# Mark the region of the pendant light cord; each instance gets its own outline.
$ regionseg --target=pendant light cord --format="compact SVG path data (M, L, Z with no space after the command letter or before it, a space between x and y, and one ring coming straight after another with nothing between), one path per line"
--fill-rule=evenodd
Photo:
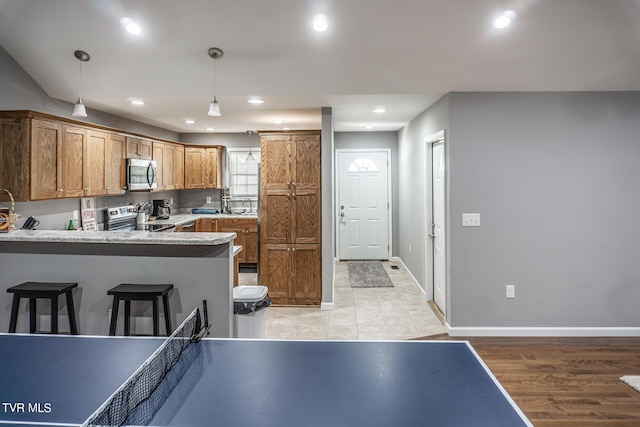
M79 99L81 99L82 83L83 82L82 75L82 65L83 61L80 60L79 63L79 84L78 95Z

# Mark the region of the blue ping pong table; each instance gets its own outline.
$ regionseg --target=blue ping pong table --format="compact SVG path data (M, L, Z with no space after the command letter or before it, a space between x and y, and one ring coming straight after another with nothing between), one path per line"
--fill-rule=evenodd
M375 342L205 339L189 346L154 393L165 394L161 398L151 397L140 406L142 414L132 423L162 426L404 426L528 426L532 425L488 370L467 341L381 341ZM0 425L74 426L82 424L136 369L162 343L162 339L147 337L96 337L0 334Z

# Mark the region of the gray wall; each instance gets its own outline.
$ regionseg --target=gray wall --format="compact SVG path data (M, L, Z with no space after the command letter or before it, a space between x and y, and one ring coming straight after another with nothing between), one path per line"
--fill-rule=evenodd
M640 229L633 224L640 209L637 186L640 181L640 143L640 93L451 93L450 173L451 265L451 323L456 326L477 326L640 327L640 311L636 308L640 297ZM478 212L482 214L480 228L461 228L462 212ZM516 299L505 300L506 284L516 285Z
M425 289L426 256L425 249L427 232L425 228L426 185L427 181L425 165L425 142L428 137L438 131L449 128L449 95L442 98L399 131L398 206L399 237L398 252L399 256L426 293L430 295L432 289Z
M232 148L245 148L249 147L260 148L260 137L257 133L251 135L244 133L190 133L192 134L184 133L180 135L180 141L186 144L201 145L223 145Z
M424 156L424 137L442 128L447 130L446 145L449 194L448 206L450 268L447 320L453 328L604 328L639 328L640 272L640 232L633 222L640 207L640 200L636 196L640 173L637 162L640 157L640 92L595 93L451 93L414 120L400 132L400 256L416 278L423 281L425 231L424 226L424 173L420 172ZM464 212L481 213L481 227L461 227L461 217ZM507 284L516 285L516 298L507 300L504 291ZM413 244L413 252L408 254L408 244Z
M153 137L175 141L179 141L179 134L168 130L110 114L87 108L88 118L75 118L71 116L74 104L49 97L43 89L22 69L4 49L0 46L0 110L32 110L62 117L115 128L134 133L139 133Z
M335 224L334 159L334 152L335 146L333 126L332 108L324 106L321 110L322 118L321 141L321 182L322 188L321 192L322 202L321 222L322 260L322 308L329 309L335 308L334 303L335 249L333 244L335 233Z
M398 199L399 195L398 180L398 174L399 170L398 165L399 154L398 147L398 132L335 132L335 149L391 149L391 184L392 198L391 202L392 212L392 256L399 256L399 206Z

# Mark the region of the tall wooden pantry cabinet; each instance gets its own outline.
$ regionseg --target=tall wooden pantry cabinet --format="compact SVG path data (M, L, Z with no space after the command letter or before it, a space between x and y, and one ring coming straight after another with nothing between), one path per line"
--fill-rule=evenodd
M321 301L321 197L320 160L321 144L319 131L278 133L261 132L261 165L260 184L261 188L260 225L260 279L262 284L268 287L270 297L275 304L288 305L319 305Z

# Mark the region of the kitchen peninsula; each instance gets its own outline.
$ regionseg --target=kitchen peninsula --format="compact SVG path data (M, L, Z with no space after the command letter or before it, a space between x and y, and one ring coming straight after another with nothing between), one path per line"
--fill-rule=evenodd
M174 284L174 289L169 297L173 325L179 324L202 299L207 300L212 337L233 337L233 303L232 299L234 256L238 248L232 246L236 233L157 233L137 231L125 232L92 232L45 230L41 231L18 230L0 235L0 330L8 331L12 298L5 289L26 281L78 282L74 297L79 333L85 335L108 335L112 298L106 294L109 289L121 283ZM132 304L132 317L140 320L139 324L132 322L132 333L149 334L151 306L147 304L138 313ZM45 300L38 300L39 329L46 329L50 321L49 303ZM29 315L22 302L18 321L18 332L28 332ZM60 314L60 330L69 330L64 316ZM66 315L66 304L58 312Z

